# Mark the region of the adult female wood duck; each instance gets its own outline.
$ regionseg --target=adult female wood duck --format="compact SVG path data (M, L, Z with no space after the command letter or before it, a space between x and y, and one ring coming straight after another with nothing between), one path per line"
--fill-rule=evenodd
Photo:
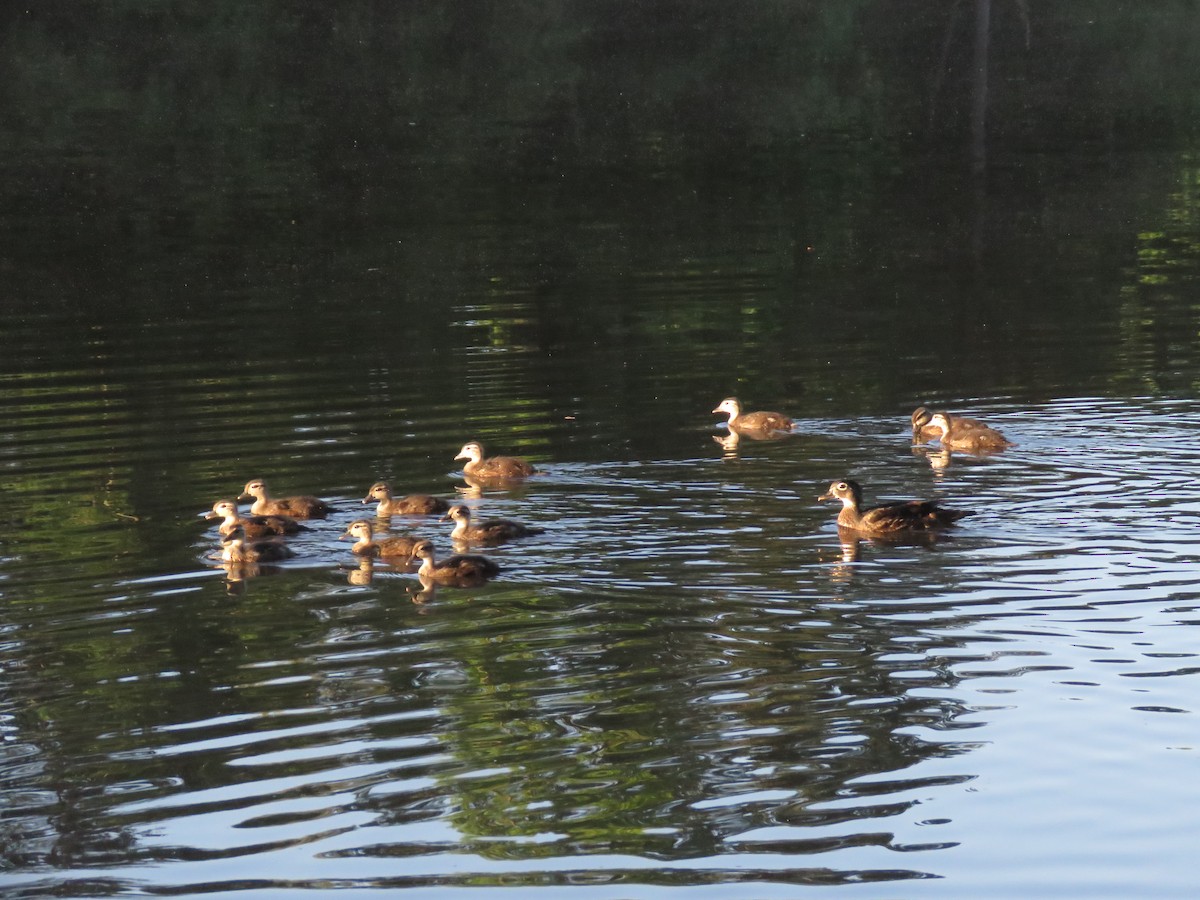
M472 515L469 508L456 503L443 518L452 520L456 525L450 536L452 540L467 543L496 544L507 540L540 534L544 529L528 526L515 521L504 519L490 519L477 523L472 522Z
M301 524L288 516L240 516L236 500L218 500L204 518L208 520L219 518L224 519L217 529L222 536L228 536L236 528L240 527L245 537L251 539L273 536L294 534L307 529Z
M225 538L222 545L221 559L225 562L242 563L272 562L289 558L295 555L280 539L248 540L241 526L236 526Z
M971 452L992 452L1002 450L1013 444L1000 432L974 420L965 420L950 416L943 412L937 412L932 415L926 427L936 432L936 436L943 446L950 449Z
M357 555L397 560L406 562L411 558L414 547L418 544L420 539L409 535L391 536L375 540L373 525L365 520L356 520L349 525L339 540L349 537L355 538L356 542L351 548L351 552Z
M425 540L419 542L413 550L412 557L422 561L417 573L421 579L444 584L463 586L480 584L499 574L500 568L495 562L483 556L475 555L455 555L440 561L436 560L433 542Z
M255 498L249 512L254 515L279 515L288 516L296 519L323 518L333 512L333 506L314 496L296 496L281 498L273 498L269 496L264 479L253 479L247 483L239 499L249 497Z
M890 536L926 532L950 526L973 511L939 507L937 501L914 500L897 502L862 508L862 488L857 482L847 479L831 484L827 492L819 497L819 501L838 499L844 504L837 518L837 525L871 536Z
M525 478L536 473L535 466L522 459L504 456L484 457L483 445L476 441L471 441L464 445L455 458L468 460L463 467L464 474L475 479L487 479L504 480Z
M911 416L911 420L914 439L936 439L941 435L942 429L931 424L935 412L922 406L914 410ZM972 431L994 431L978 419L957 415L942 411L955 430L960 433L966 433Z
M428 515L445 513L449 508L448 501L428 495L418 494L397 498L393 497L392 487L386 482L380 481L372 485L362 503L377 501L376 514L382 517L393 515Z
M711 412L716 413L725 413L729 416L727 424L730 429L745 432L786 432L792 430L794 424L792 419L781 413L769 411L742 412L741 405L736 397L728 397L720 402Z

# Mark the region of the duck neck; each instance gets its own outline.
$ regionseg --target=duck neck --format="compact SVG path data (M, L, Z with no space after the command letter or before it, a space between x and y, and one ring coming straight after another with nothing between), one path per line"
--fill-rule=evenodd
M465 538L468 527L468 522L460 518L455 520L455 526L449 537L453 540L461 540Z

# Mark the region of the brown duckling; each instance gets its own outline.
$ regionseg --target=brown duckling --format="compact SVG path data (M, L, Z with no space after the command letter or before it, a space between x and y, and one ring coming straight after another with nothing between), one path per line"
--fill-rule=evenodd
M841 527L853 529L866 535L881 536L909 534L919 532L925 532L953 525L958 519L971 514L970 510L949 509L940 507L937 501L923 501L919 500L895 502L861 509L862 489L857 482L848 479L830 484L828 492L820 496L818 500L840 500L843 506L837 518L837 524Z
M423 560L417 573L421 579L446 584L463 586L480 584L499 574L500 568L497 563L483 556L475 555L454 555L440 561L436 560L432 541L422 540L413 548L412 557Z
M209 520L219 518L224 519L217 530L223 536L227 536L236 528L240 526L246 539L254 539L270 536L294 534L307 529L294 519L286 516L240 516L236 500L218 500L204 517Z
M389 536L375 541L373 525L366 520L356 520L348 526L345 533L340 536L339 540L349 537L357 538L356 542L350 549L355 555L385 558L400 558L406 563L411 556L413 549L419 542L418 538L407 535Z
M464 445L455 458L468 460L463 467L464 475L479 479L516 479L528 477L536 473L534 466L522 459L513 457L499 456L484 458L483 446L478 441L471 441Z
M926 428L935 431L943 447L970 452L992 452L1002 450L1013 444L1000 432L974 420L952 417L943 412L933 413Z
M294 556L293 552L278 538L258 540L248 540L241 525L234 527L223 541L221 559L225 562L248 563L279 561Z
M452 540L471 543L495 544L512 539L541 534L544 530L507 519L489 519L476 524L472 522L472 514L468 507L456 504L452 506L444 517L453 520L456 525L450 536Z
M298 519L315 518L323 518L333 512L333 506L314 496L295 496L283 498L271 498L268 494L264 479L255 479L248 482L239 498L254 497L254 502L249 511L254 515L282 515Z
M416 494L394 499L391 486L387 482L381 481L372 485L362 503L366 504L374 500L378 501L375 514L382 517L393 515L428 515L444 513L449 509L448 501L428 495Z
M774 432L791 431L794 424L792 419L780 413L768 411L742 412L741 405L736 397L728 397L720 402L711 412L716 413L725 413L729 416L727 424L730 429L746 432Z
M920 438L935 439L941 434L941 429L931 425L934 411L922 406L914 410L911 416L911 420L914 439ZM956 429L961 432L979 430L991 430L986 424L979 420L974 418L943 412L946 417Z

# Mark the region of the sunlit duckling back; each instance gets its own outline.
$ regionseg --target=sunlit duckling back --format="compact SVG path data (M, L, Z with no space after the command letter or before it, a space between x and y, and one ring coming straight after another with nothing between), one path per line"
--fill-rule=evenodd
M282 498L270 498L264 479L254 479L246 483L241 498L251 497L255 499L249 511L254 515L281 515L299 519L322 518L334 511L331 505L314 496L294 496Z
M209 520L220 518L224 519L217 529L222 536L230 535L235 528L241 527L245 538L252 539L269 536L294 534L307 529L294 519L284 516L240 516L236 500L218 500L205 518Z
M469 507L459 504L450 507L445 517L453 521L455 525L450 536L452 540L467 543L496 544L507 540L540 534L544 529L528 526L522 523L506 519L489 519L475 523Z
M223 540L221 558L224 562L246 563L279 561L295 555L279 538L255 540L248 540L241 526L236 526Z
M475 555L455 555L441 561L437 560L432 542L424 540L417 544L412 553L414 559L418 558L422 561L417 573L422 579L443 583L463 586L480 584L499 574L500 568L495 562L483 556Z
M970 510L953 509L940 507L937 501L912 500L883 504L866 508L862 508L862 488L857 482L847 479L831 484L827 492L817 500L840 500L843 505L837 519L837 525L871 535L882 536L926 532L950 526L963 517L972 514Z
M936 411L921 406L914 410L911 416L911 422L914 439L937 439L942 433L942 428L931 424ZM954 431L960 434L975 431L994 431L983 422L974 418L938 411L945 416Z
M407 535L389 536L375 540L373 525L367 520L356 520L350 524L339 539L351 537L356 539L356 543L350 549L355 555L394 559L406 562L411 558L413 549L419 542L418 538Z
M794 426L793 419L781 413L770 411L743 412L739 400L735 397L728 397L721 401L711 412L716 413L725 413L729 416L727 424L730 429L752 432L782 432L791 431Z
M363 501L364 504L377 500L376 515L383 517L394 515L428 515L445 513L449 507L448 501L428 495L418 494L395 498L391 487L388 482L380 481L372 485Z
M933 430L943 446L953 450L960 450L968 452L995 452L1009 447L1013 444L1000 432L974 420L965 420L975 425L965 424L963 419L951 417L941 411L932 415L926 427Z
M455 459L467 459L462 469L465 475L479 479L518 479L527 477L536 473L535 467L523 459L505 456L484 457L483 445L476 441L470 441L462 447Z

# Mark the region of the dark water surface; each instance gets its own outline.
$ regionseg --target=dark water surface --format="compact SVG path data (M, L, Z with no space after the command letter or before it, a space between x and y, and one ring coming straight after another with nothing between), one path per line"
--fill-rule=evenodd
M867 134L749 138L739 153L680 146L701 133L672 121L581 150L551 122L501 108L468 126L401 115L373 146L360 134L304 130L340 102L302 82L293 106L260 84L260 160L227 133L248 110L203 110L216 131L148 127L159 82L131 80L144 120L127 119L119 91L5 136L0 379L0 893L13 897L137 895L319 896L343 889L408 888L413 897L721 898L862 897L1188 897L1194 895L1200 650L1200 406L1197 154L1186 140L1127 142L1119 128L1095 140L995 141L982 177L972 177L962 142L891 141ZM422 592L417 578L387 564L360 565L338 537L378 478L542 527L544 534L487 550L504 572L487 586ZM213 563L216 537L199 515L258 475L280 493L319 493L338 511L290 542L298 556L257 575ZM933 544L842 543L819 492L846 475L862 481L871 500L924 496L975 510L952 535ZM920 403L979 415L1018 445L986 459L911 444L907 416ZM470 438L535 461L543 473L521 486L471 491L452 457ZM796 434L778 442L730 441L710 409L728 394L796 418ZM11 39L18 50L67 39L52 19ZM445 522L392 519L450 550ZM31 64L13 95L51 77ZM366 78L367 97L405 104Z

